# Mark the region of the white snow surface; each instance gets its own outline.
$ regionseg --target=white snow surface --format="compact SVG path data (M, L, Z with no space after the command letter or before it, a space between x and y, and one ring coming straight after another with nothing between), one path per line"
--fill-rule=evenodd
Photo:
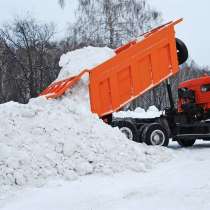
M59 62L59 66L63 68L59 75L57 79L58 80L66 79L68 77L76 75L81 72L81 71L86 69L90 70L96 66L115 56L115 51L107 47L100 48L98 47L93 47L89 46L87 47L68 52L67 53L62 55Z
M196 143L194 147L190 148L181 148L175 143L171 144L169 149L173 151L173 158L169 161L159 165L146 173L137 173L130 171L109 176L105 176L96 174L91 176L79 177L79 179L71 182L53 182L41 188L30 188L22 190L22 192L4 201L2 210L70 210L131 210L155 210L210 210L210 204L209 196L210 192L210 173L209 169L210 159L210 144L201 141Z
M87 82L81 80L77 85L64 96L56 100L47 100L43 97L33 99L26 105L11 102L0 105L0 189L0 201L8 192L12 192L18 187L41 186L47 183L47 181L54 179L72 180L81 176L93 174L111 174L126 171L144 172L151 168L158 163L166 161L171 158L171 153L166 148L160 147L150 147L143 144L138 144L127 140L123 134L116 128L112 128L104 123L95 115L90 112ZM69 53L62 57L60 62L63 68L60 75L64 75L69 76L69 68L76 71L73 67L79 65L81 69L77 69L78 72L85 67L92 67L98 64L101 58L102 63L108 58L103 56L111 49L103 48L99 49L95 47L95 56L93 47L89 47L81 50ZM74 57L74 53L79 55Z
M142 119L149 118L147 119L151 118L160 117L162 113L162 112L158 110L155 106L150 106L146 112L144 109L143 109L139 107L137 108L133 111L127 110L129 111L121 111L114 113L115 118L116 117L125 118L129 117L132 118L140 118Z

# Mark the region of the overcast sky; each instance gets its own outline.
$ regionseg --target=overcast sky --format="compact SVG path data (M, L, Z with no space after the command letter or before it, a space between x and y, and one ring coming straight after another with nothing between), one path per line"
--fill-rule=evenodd
M62 35L65 31L66 25L67 22L71 22L74 18L74 11L76 7L77 3L77 0L66 0L66 4L64 9L61 9L57 2L59 1L57 0L0 0L0 24L2 24L6 21L10 21L13 17L18 16L20 17L30 15L41 21L46 22L55 22L58 27L58 33Z
M210 18L210 0L199 0L201 1L193 0L149 0L157 9L161 11L163 16L165 20L169 20L176 19L182 17L184 18L184 22L181 23L176 26L176 31L177 37L182 39L187 45L189 52L191 56L198 64L203 65L210 65L210 28L209 24Z
M210 0L199 0L201 1L193 0L147 0L155 7L162 12L165 21L171 20L182 17L184 18L184 22L176 26L177 36L183 40L187 45L191 56L198 64L203 65L210 65L210 29L209 25L210 15ZM59 27L58 31L61 36L64 33L67 22L72 22L74 15L74 9L76 8L76 4L77 0L66 0L66 6L64 10L60 9L57 3L57 0L0 0L0 24L10 19L14 16L22 16L28 13L34 17L42 21L54 21Z

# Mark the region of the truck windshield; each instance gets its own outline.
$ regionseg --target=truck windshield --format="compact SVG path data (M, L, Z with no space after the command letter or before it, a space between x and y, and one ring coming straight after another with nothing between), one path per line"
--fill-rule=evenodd
M210 84L206 84L201 86L201 91L204 92L209 92L210 90Z

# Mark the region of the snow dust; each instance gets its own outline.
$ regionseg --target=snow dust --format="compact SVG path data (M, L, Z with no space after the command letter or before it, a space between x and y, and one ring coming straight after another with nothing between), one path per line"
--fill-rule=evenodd
M110 174L130 170L138 172L142 172L146 171L158 163L170 159L171 153L166 149L162 147L149 147L143 144L138 144L130 141L116 128L112 128L104 123L95 115L90 112L88 90L86 82L82 80L71 90L64 96L56 100L47 100L43 97L33 99L26 105L11 102L0 105L0 189L0 196L11 188L19 186L41 186L51 179L61 178L65 180L72 180L80 176L99 173L106 174ZM69 76L72 71L75 75L79 71L85 68L91 68L98 64L103 62L114 55L114 51L107 48L98 48L88 47L83 49L68 53L62 56L60 63L62 69L59 78Z

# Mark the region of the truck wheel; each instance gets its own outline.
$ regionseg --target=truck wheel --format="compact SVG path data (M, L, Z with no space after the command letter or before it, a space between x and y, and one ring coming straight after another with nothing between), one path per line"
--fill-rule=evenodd
M180 66L182 64L187 60L188 56L188 50L185 44L180 39L176 38L176 46L177 50L178 62Z
M179 139L178 141L177 139L178 144L183 147L189 147L193 146L196 140L194 139L187 140L183 139Z
M138 139L138 131L136 127L132 122L128 121L119 121L115 123L115 127L116 125L124 135L125 133L125 135L129 140L136 141L137 143Z
M164 146L168 146L169 142L169 140L167 132L159 123L151 123L153 124L148 124L144 129L142 134L142 138L143 142L144 142L148 145L155 145Z

